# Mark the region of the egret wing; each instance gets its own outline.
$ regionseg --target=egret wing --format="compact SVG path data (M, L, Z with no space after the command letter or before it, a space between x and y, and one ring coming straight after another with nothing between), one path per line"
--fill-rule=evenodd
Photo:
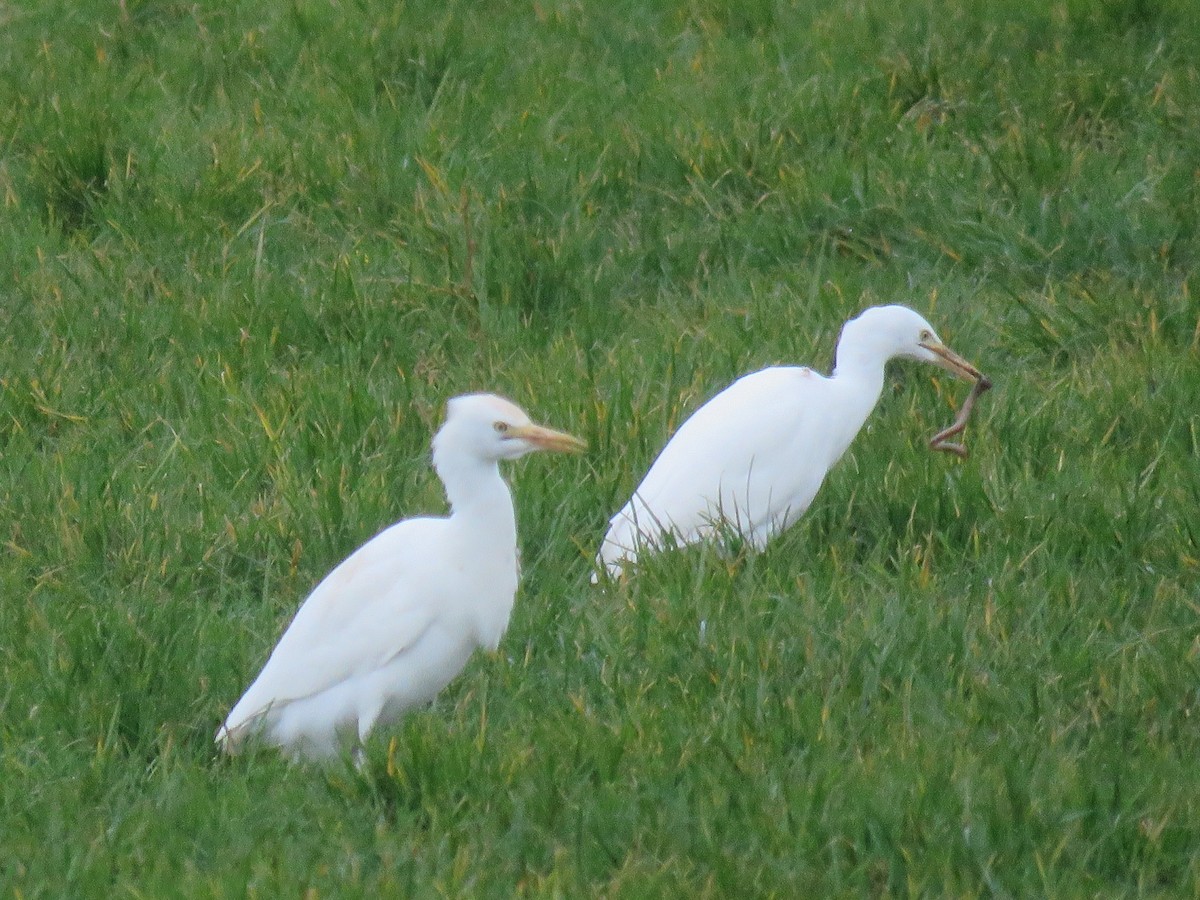
M758 523L747 521L780 506L785 508L794 498L796 481L805 481L804 461L796 458L796 442L807 434L810 402L816 386L827 380L806 367L772 367L742 377L701 407L682 425L661 452L627 506L614 517L610 536L625 542L638 535L653 536L669 532L686 544L711 529L715 519L723 518L734 526L752 528ZM823 466L811 493L815 492L827 467Z
M362 672L374 670L415 644L435 621L440 605L430 593L429 579L421 576L430 569L429 549L445 519L411 519L396 524L372 538L325 577L302 604L259 675L227 717L225 728L231 732L262 714L268 708L316 694Z

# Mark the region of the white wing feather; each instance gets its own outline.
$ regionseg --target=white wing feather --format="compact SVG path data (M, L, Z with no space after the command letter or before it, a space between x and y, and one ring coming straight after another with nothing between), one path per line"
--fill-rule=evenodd
M255 681L231 711L222 730L230 735L250 724L268 710L325 691L350 678L378 669L391 659L414 645L436 620L441 604L416 586L436 584L437 580L418 577L432 562L426 557L435 531L445 527L446 519L407 519L388 528L367 542L327 575L303 603Z
M818 491L826 473L846 449L854 432L843 440L836 429L829 430L819 427L827 414L829 379L803 367L771 367L742 377L695 412L665 446L628 504L613 517L601 551L601 561L611 566L621 559L636 559L639 545L660 546L667 535L682 545L701 539L725 522L761 545L773 533L801 515Z

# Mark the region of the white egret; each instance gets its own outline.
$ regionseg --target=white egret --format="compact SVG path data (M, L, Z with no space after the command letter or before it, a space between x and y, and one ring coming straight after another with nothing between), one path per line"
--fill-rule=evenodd
M844 325L838 342L833 374L827 377L805 367L770 367L740 378L693 413L668 442L627 504L613 516L596 561L615 577L642 552L657 551L670 544L685 545L720 534L723 529L733 529L758 549L804 514L829 471L847 449L882 395L886 362L900 356L936 364L985 388L989 385L978 370L947 347L924 318L905 306L871 307ZM940 443L938 449L954 449L955 445ZM938 439L954 433L948 428Z
M380 532L329 573L305 600L260 673L228 715L215 738L227 752L235 752L246 736L256 735L298 757L327 758L358 741L357 754L371 729L432 698L460 672L477 646L495 650L509 621L518 582L515 512L509 490L499 471L498 462L537 450L580 451L585 445L573 436L532 424L528 416L512 403L494 395L476 394L450 400L445 423L433 438L433 464L444 485L451 509L450 516L406 519Z

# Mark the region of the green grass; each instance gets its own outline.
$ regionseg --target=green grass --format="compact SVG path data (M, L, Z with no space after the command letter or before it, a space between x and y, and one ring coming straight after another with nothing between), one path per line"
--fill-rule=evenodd
M47 2L0 7L0 891L6 896L1200 896L1200 301L1200 82L1197 8L1191 0L812 2L230 2ZM371 740L367 771L290 766L272 752L217 759L211 735L308 589L339 559L389 521L445 507L426 450L448 396L495 389L593 445L584 459L533 459L512 467L525 569L517 610L499 655L479 657L437 702ZM761 555L699 547L651 560L628 583L597 591L587 581L602 529L678 422L737 374L778 361L828 364L840 322L871 302L908 302L996 380L969 429L966 463L924 449L966 392L928 368L896 365L879 410L803 520Z

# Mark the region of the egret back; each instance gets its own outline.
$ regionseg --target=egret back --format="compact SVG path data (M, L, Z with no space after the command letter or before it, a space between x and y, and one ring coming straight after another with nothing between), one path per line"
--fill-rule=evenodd
M669 538L683 545L703 538L723 527L731 527L760 546L806 511L829 470L844 453L878 398L878 391L847 391L846 385L802 367L772 367L742 377L694 413L664 448L627 505L613 517L599 557L612 571L621 559L634 560L639 546L659 547Z

